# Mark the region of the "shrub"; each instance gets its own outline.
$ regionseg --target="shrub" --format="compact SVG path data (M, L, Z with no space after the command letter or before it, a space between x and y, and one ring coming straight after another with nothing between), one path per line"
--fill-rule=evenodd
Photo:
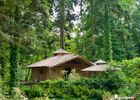
M124 73L120 71L115 71L117 72L111 71L110 70L108 71L103 74L101 75L103 76L97 76L92 78L92 80L88 86L90 87L88 88L95 89L100 89L105 90L110 92L115 93L121 88L122 88L127 85L127 81L128 82L126 77Z
M104 92L102 96L102 99L105 100L109 100L111 97L112 96L110 92Z
M139 79L140 75L139 72L140 74L140 58L135 58L131 60L123 60L122 63L123 67L122 68L126 75L131 78L135 78Z
M121 96L127 96L125 95L130 96L134 96L137 92L138 89L135 83L136 83L135 80L129 79L128 78L128 82L126 86L122 88L119 89L118 92Z
M89 82L90 83L89 81L91 81L90 79L88 80L87 78L83 78L78 80L72 81L67 81L61 80L49 81L50 83L49 82L49 87L47 89L49 98L58 98L64 100L62 99L66 100L64 99L75 100L87 100L91 99L92 100L94 97L94 99L96 98L97 99L102 97L102 93L101 90L90 89L88 86ZM48 86L48 81L46 81L47 83ZM45 83L44 84L45 86Z
M75 69L74 68L68 77L68 80L75 80L80 79L80 77L78 73L77 74Z
M140 91L140 85L139 87L140 81L140 73L139 75L140 71L140 57L137 57L139 58L135 58L130 60L123 60L122 63L123 66L122 69L125 73L129 80L128 79L129 82L128 87L129 93L126 94L129 94L134 95L137 89L137 91ZM131 85L132 84L134 85Z
M0 99L2 100L6 100L6 97L2 94L0 92Z
M91 95L92 94L90 98L88 99L91 100L102 100L102 97L104 90L97 89L99 90L95 89L92 89Z
M29 98L39 97L44 96L45 92L41 86L37 85L33 85L30 87L24 87L23 90L28 97Z

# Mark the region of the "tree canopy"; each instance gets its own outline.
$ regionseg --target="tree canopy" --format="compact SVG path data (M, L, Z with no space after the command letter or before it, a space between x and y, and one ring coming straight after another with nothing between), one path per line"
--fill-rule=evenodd
M8 83L11 88L19 85L20 80L29 80L30 71L25 71L25 66L31 63L51 56L52 52L57 49L62 48L73 53L81 55L87 59L91 61L95 61L101 59L108 61L119 61L127 59L127 60L135 58L140 56L140 0L0 0L0 74L2 79Z

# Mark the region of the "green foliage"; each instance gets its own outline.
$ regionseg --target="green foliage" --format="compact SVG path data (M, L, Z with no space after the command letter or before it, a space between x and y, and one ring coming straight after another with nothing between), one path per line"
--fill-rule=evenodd
M137 86L136 81L135 81L131 79L130 81L130 78L127 84L124 88L120 88L118 91L118 93L122 96L131 96L136 95L137 91L138 91L138 87Z
M96 89L100 88L100 89L108 91L112 93L116 93L118 90L118 89L122 88L127 84L127 80L125 74L124 73L120 71L121 72L115 72L109 71L107 72L102 75L96 76L98 77L93 78L93 82L90 86L95 88Z
M140 57L129 60L124 60L121 62L111 62L110 65L115 66L121 66L119 67L123 69L122 70L124 73L126 77L125 80L127 80L127 83L125 87L124 88L120 88L118 92L122 95L136 95L137 92L140 91L139 85L140 83L140 75L139 77L140 70L139 65L140 67L140 58L138 58Z
M45 92L45 91L41 86L37 85L33 85L30 87L23 87L23 90L28 97L29 98L40 97L44 96Z
M111 97L111 93L107 92L104 92L102 96L102 99L105 100L109 100Z
M125 72L127 75L128 76L132 78L140 78L140 74L139 76L140 70L140 58L135 58L131 60L123 60L122 63L123 67L122 67Z
M134 82L132 83L137 85L129 85L131 86L127 85L129 86L128 89L131 87L136 87L137 89L138 90L129 89L132 90L133 93L137 92L135 91L140 91L140 86L139 88L140 80L140 73L139 75L140 71L140 58L135 58L131 60L126 60L122 61L122 71L123 69L125 73L128 77L129 78L129 82Z
M122 61L120 60L125 59L126 55L125 51L126 51L124 46L121 44L121 40L120 40L118 32L117 34L113 32L112 35L112 46L113 54L113 58L118 61Z
M88 1L83 3L88 6L87 7L85 11L82 9L82 21L83 30L80 31L85 33L84 34L84 35L80 37L79 35L77 40L81 40L80 44L79 41L77 45L79 51L83 50L84 52L84 56L93 61L97 59L114 60L119 60L130 59L135 57L138 56L139 46L138 47L139 42L137 41L139 41L138 37L139 37L139 26L135 21L137 20L139 23L139 17L138 19L139 14L139 10L137 9L139 5L139 2L137 6L136 5L136 1L133 0L129 2L130 1L125 0L113 1L105 1L99 0L91 2L91 0ZM93 33L94 33L94 37L95 43L94 41L94 46L92 46L92 42L91 40L92 34ZM134 17L134 24L133 24L135 29L132 28L132 20ZM133 15L134 11L137 11L138 14ZM94 30L92 33L91 33L91 32L94 28ZM83 44L85 46L82 48ZM81 53L78 52L80 55Z
M76 80L80 78L80 77L78 73L77 74L75 69L72 69L72 71L68 77L69 80Z
M126 59L130 59L135 57L140 56L140 14L140 3L135 0L107 0L109 1L101 0L35 0L1 0L0 3L0 67L1 83L0 81L1 89L1 94L8 95L8 90L13 91L13 87L17 86L20 82L20 80L30 79L30 74L23 68L27 65L47 57L51 56L53 51L59 48L59 33L63 33L61 40L64 39L66 43L63 43L67 51L74 53L77 53L92 61L100 59L112 60L119 61ZM113 74L109 72L112 76L107 73L103 73L105 74L92 79L81 78L76 74L70 74L70 80L66 81L49 81L45 83L45 87L50 91L49 94L61 98L72 98L76 96L83 99L83 100L89 98L100 97L102 90L108 91L112 93L117 93L125 95L130 95L135 93L140 83L140 69L139 58L136 58L132 60L126 60L118 63L110 62L115 66L119 66L122 68L122 72L118 72ZM28 93L33 96L40 95L37 91L30 87L32 92ZM91 95L93 91L96 96L92 97ZM70 95L65 95L65 91L68 94L70 91ZM80 7L79 11L74 9ZM44 91L39 87L39 91ZM61 31L57 29L60 27ZM60 97L62 92L64 94ZM82 91L86 92L85 95ZM76 36L70 36L74 34Z
M92 78L82 78L71 80L66 81L62 80L56 80L50 81L50 80L40 83L40 85L46 89L48 94L49 98L69 99L69 98L80 99L87 100L85 99L92 100L101 99L103 95L108 95L104 93L118 94L117 93L121 95L123 94L126 95L131 95L136 92L135 82L129 81L128 82L127 78L124 73L120 71L116 72L109 71L107 72ZM131 88L131 90L127 91L129 90L126 88Z
M4 88L3 82L4 83L1 79L0 77L0 98L3 100L7 99L6 98L5 94L6 90Z
M56 82L50 83L50 87L48 89L48 94L49 98L53 98L66 99L80 99L84 100L92 98L97 98L95 99L100 98L101 98L101 91L99 90L90 89L85 85L86 86L82 85L79 85L81 84L80 81L78 86L76 83L78 83L78 82L74 83L76 82L67 81L67 82L58 81Z
M10 94L12 90L12 88L17 86L17 78L19 77L16 77L17 73L17 69L18 65L17 66L18 62L18 49L16 45L11 44L10 47L11 51L10 52L10 66L11 64L10 69L10 85L9 83L10 87Z

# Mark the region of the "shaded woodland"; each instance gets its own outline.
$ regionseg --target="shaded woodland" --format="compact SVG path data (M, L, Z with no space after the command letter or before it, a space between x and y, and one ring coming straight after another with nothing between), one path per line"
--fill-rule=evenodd
M115 66L121 66L126 77L127 83L129 79L135 81L133 84L139 85L140 59L139 60L140 55L140 0L0 0L0 83L1 87L0 94L8 95L12 94L13 87L18 87L22 86L21 81L30 81L31 77L31 73L30 70L26 69L26 66L42 59L50 57L54 51L60 48L64 49L72 53L81 55L86 59L93 62L102 59L109 62ZM110 93L117 93L112 90L109 90ZM97 85L92 81L90 84ZM98 85L95 89L99 89ZM6 88L2 89L5 85ZM108 92L108 86L106 90ZM109 76L104 76L105 78ZM94 93L95 91L91 91Z

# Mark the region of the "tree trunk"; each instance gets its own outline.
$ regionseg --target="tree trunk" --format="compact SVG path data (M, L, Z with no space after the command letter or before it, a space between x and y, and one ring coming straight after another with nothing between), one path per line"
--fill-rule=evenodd
M138 47L138 53L140 58L140 43Z
M83 31L82 42L82 54L84 57L85 47L85 43L84 38L85 40L85 35Z
M60 46L63 50L64 48L64 26L60 27Z
M104 21L104 30L103 41L105 52L105 60L109 60L110 62L112 59L112 43L110 30L109 25L109 9L107 4L105 2L105 8Z
M12 87L16 87L17 83L17 78L18 80L17 75L18 61L18 54L17 56L18 52L18 49L16 45L12 43L10 43L10 85L9 83L10 88L9 92L11 93L12 89Z
M80 16L81 24L81 28L80 29L83 34L82 39L82 54L84 57L85 47L85 43L84 38L85 40L85 35L83 31L83 21L82 17L83 13L83 7L82 9L83 5L83 0L81 0L80 5L80 14L81 18Z
M4 74L5 62L3 58L2 57L0 62L1 64L1 72L0 75L1 73L1 78L4 79Z
M65 18L64 15L65 17L64 12L65 8L64 10L65 2L64 0L60 0L59 7L59 11L60 9L59 13L60 27L60 46L63 50L64 48L64 24Z
M94 36L95 24L94 25L95 20L94 13L95 15L94 8L93 2L94 4L93 0L90 0L90 13L91 23L91 27L90 25L91 29L91 33L92 37L91 36L92 40L92 47L94 44Z

